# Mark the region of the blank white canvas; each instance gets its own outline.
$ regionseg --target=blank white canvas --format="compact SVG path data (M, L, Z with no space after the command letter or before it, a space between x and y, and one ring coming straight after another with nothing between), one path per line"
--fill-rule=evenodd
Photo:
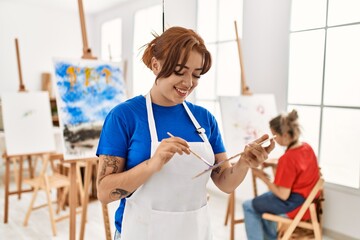
M49 97L47 92L19 92L15 93L5 93L1 95L2 101L3 121L4 125L5 141L6 152L8 156L17 155L39 153L51 152L55 151L55 143L53 131L52 119L50 109L50 104Z

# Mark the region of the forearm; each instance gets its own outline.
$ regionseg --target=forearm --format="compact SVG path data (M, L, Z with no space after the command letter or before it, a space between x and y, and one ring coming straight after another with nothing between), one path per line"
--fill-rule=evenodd
M98 198L101 202L106 204L120 199L125 197L129 195L133 192L148 180L156 171L149 165L151 165L149 160L147 160L129 170L118 173L115 173L107 175L98 181L97 192Z
M286 201L290 195L291 191L291 189L287 188L281 187L275 184L269 180L267 179L262 179L267 186L270 191L279 198L284 201Z
M230 193L235 190L244 179L250 167L251 168L256 168L264 162L268 158L268 154L272 151L275 145L273 138L270 145L266 147L262 147L261 145L268 137L267 133L261 137L251 143L247 144L242 153L240 158L235 165L231 166L228 162L222 165L223 169L219 168L212 171L212 178L214 182L221 190L225 192ZM215 155L216 162L220 162L227 159L226 152Z
M249 169L248 165L243 163L240 159L235 165L230 166L230 164L225 166L225 170L224 168L221 172L221 169L217 169L212 173L214 182L218 187L218 188L224 192L229 193L233 192L241 183L244 179ZM215 176L218 174L220 176Z

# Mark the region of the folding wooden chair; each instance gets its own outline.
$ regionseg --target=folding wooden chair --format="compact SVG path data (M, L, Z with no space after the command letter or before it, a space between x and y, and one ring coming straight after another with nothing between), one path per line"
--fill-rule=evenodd
M282 240L286 240L290 239L293 233L297 227L300 228L312 230L314 232L315 240L322 240L322 233L321 226L319 221L320 219L316 210L316 205L314 201L317 194L323 190L324 180L323 178L320 178L303 204L294 219L290 219L285 217L268 213L264 213L261 218L276 222L279 224L283 224L288 225L283 235L278 237ZM309 209L311 218L307 221L302 221L302 219L307 210ZM321 193L319 197L322 197Z
M39 175L31 179L25 179L24 182L30 185L34 190L30 204L24 220L24 226L27 226L29 221L30 215L32 211L39 208L48 206L50 217L50 219L53 235L56 236L56 222L65 219L69 217L69 215L61 216L56 219L52 205L53 203L51 196L51 189L57 189L55 190L63 189L62 194L58 198L56 202L58 206L57 211L57 215L63 207L65 203L66 197L69 190L70 180L68 176L59 173L54 171L54 161L56 160L63 161L63 154L46 154L42 156L42 166ZM39 206L34 206L37 195L40 190L44 190L46 195L47 203ZM48 166L50 162L52 170L52 174L48 175Z

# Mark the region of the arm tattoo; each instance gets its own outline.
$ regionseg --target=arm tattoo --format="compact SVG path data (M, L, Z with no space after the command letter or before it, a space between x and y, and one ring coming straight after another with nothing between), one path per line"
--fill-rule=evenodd
M116 188L117 189L112 190L110 193L110 198L113 200L118 200L129 195L129 192L125 190Z
M120 161L117 157L109 156L104 156L104 162L101 169L99 176L98 185L105 176L107 167L108 168L112 168L112 170L111 174L116 173L117 173L118 169L118 165L120 165Z
M218 167L213 170L215 173L219 174L221 170L221 167L220 166Z

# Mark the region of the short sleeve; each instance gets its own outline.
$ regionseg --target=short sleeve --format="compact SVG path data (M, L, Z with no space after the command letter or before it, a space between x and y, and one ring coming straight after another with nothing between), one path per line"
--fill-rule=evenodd
M107 155L116 156L124 158L127 158L128 141L128 137L126 123L122 113L120 115L118 110L117 112L114 108L107 116L104 122L100 137L96 155Z
M274 184L287 188L292 188L297 176L296 169L296 168L293 163L289 158L290 156L283 155L279 160L278 166L276 172L275 181L274 179Z

